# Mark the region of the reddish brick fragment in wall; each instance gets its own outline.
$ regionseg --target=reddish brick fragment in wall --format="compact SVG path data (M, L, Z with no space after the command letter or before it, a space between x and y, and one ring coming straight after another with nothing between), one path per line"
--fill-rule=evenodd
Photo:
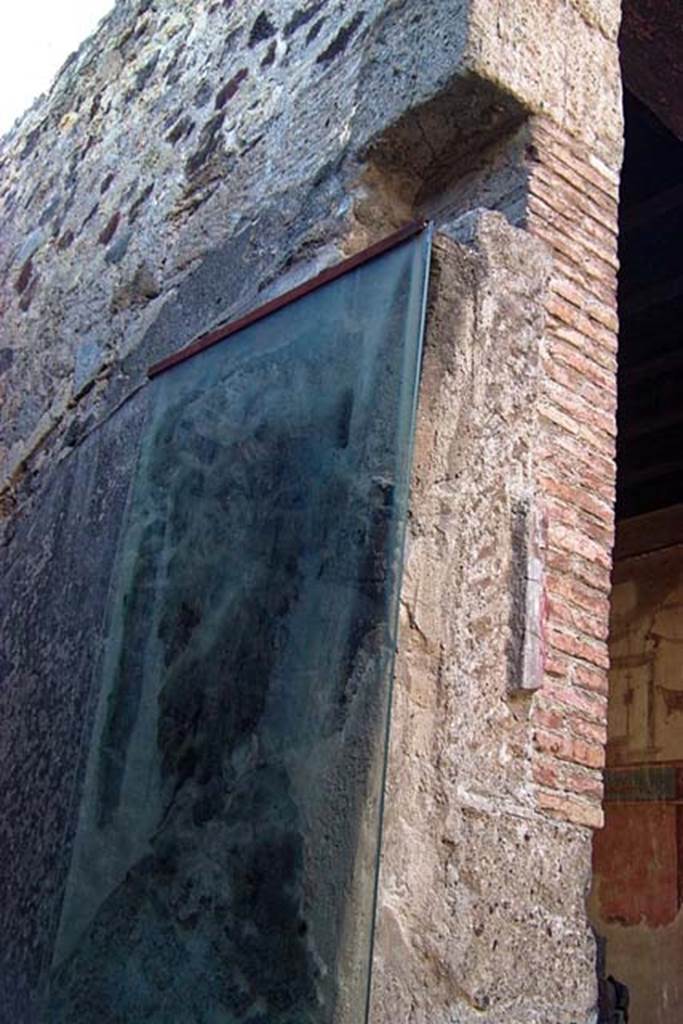
M548 241L561 234L568 234L573 237L585 252L587 259L591 260L595 258L611 266L615 272L618 268L618 261L616 255L606 243L606 238L596 238L589 234L573 220L569 212L565 214L553 209L550 203L536 195L532 194L529 199L528 207L535 224L543 225L550 230L547 237Z
M553 247L556 268L571 282L586 293L588 299L597 299L611 309L614 309L616 287L613 268L606 264L606 270L602 269L596 257L588 258L579 251L574 257L569 258L561 246L557 245Z
M582 394L576 387L576 383L561 381L549 370L547 384L547 395L554 404L575 419L581 433L580 426L585 425L591 426L593 432L592 437L596 436L595 432L602 432L603 436L598 438L598 443L603 450L614 453L613 439L617 433L615 420L616 402L610 410L603 409L604 400L601 396L598 407L592 400L593 396L588 388L588 394Z
M574 669L574 677L577 684L593 691L607 695L609 687L607 675L605 672L582 665L577 665Z
M590 768L603 768L605 761L605 754L603 745L587 742L573 737L565 733L564 735L554 734L539 729L535 731L534 740L537 749L544 753L553 755L561 760L583 765Z
M533 134L537 145L543 152L543 160L546 165L553 168L570 182L583 189L592 186L604 195L606 199L616 204L618 200L618 179L612 174L601 173L594 165L589 153L549 118L537 117L533 123Z
M538 758L534 765L534 780L540 785L548 789L553 789L580 796L599 803L603 795L603 787L600 775L593 771L561 763L553 759L547 758Z
M556 704L572 712L579 714L588 721L604 725L606 721L607 709L607 699L605 695L586 691L575 685L560 685L556 682L548 681L544 687L539 699L539 707L547 707L550 703Z
M570 275L578 275L583 278L596 280L603 287L607 287L613 295L616 288L615 260L604 259L595 252L588 252L580 242L575 242L563 232L559 232L549 224L545 218L537 215L534 221L533 233L545 241L553 251L559 268L570 267Z
M609 600L602 592L584 583L572 575L566 575L556 572L548 572L546 576L547 593L552 597L570 602L591 613L606 623L609 617Z
M546 308L546 342L543 354L539 406L539 441L536 452L536 487L548 515L548 543L545 561L547 616L547 648L544 684L535 701L531 719L535 722L533 775L538 789L539 806L549 814L579 824L597 827L603 822L600 801L606 737L609 595L614 521L615 480L617 197L617 178L599 163L588 150L544 117L533 121L534 161L530 169L528 228L550 246L554 256Z
M548 347L548 355L553 355L552 349L557 342L561 341L572 348L575 353L589 361L594 367L603 369L610 376L616 373L617 365L616 354L600 343L592 339L585 334L569 326L557 318L549 316L548 321L549 334ZM590 376L590 367L584 367L586 374ZM604 375L601 381L604 385ZM567 354L564 358L570 358ZM594 368L593 373L597 372Z
M573 734L591 743L600 745L604 748L607 742L607 723L594 723L587 721L580 717L573 716L570 721L569 726Z
M602 809L598 804L584 800L578 797L552 792L548 792L541 790L538 794L538 803L540 808L554 817L579 825L599 830L603 826L604 818Z
M610 548L603 542L594 541L584 530L567 525L557 517L549 519L548 532L548 539L549 547L572 554L576 554L598 566L608 574L611 567L611 561Z
M563 599L551 599L547 602L550 618L561 625L580 633L597 638L599 640L607 640L608 626L603 616L598 617L589 613Z
M553 358L547 361L548 372L551 379L558 385L566 389L570 393L581 398L591 406L612 417L616 410L616 397L612 389L605 387L604 382L600 381L597 385L593 379L585 374L585 367L578 369L557 358ZM613 431L613 423L609 422L608 430Z
M567 575L573 575L586 585L609 595L609 580L601 566L589 561L577 553L571 554L560 550L549 549L547 556L547 564L549 568L559 573Z
M580 636L560 628L555 628L554 624L548 629L548 641L551 646L564 653L605 670L609 669L609 659L606 644L589 638Z

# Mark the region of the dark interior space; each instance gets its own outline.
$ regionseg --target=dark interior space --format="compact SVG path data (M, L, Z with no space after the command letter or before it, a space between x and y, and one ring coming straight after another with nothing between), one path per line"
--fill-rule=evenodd
M626 151L621 183L619 307L620 317L617 519L622 519L683 502L683 447L680 442L683 413L683 262L681 255L683 236L683 143L631 93L625 92Z

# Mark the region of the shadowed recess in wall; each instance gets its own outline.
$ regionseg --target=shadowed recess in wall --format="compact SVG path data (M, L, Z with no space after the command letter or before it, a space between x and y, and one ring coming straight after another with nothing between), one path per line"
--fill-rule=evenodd
M111 596L110 627L101 667L101 688L74 850L53 960L47 1020L74 1024L103 1020L188 1024L357 1024L365 1018L389 700L429 252L426 231L157 378Z

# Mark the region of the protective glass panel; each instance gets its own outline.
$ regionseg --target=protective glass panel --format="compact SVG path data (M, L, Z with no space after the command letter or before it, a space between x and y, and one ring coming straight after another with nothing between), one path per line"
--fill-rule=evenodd
M134 483L111 601L98 708L73 854L51 973L48 1018L51 1022L204 1022L218 1024L358 1024L366 1014L392 663L429 252L429 234L425 232L159 376Z

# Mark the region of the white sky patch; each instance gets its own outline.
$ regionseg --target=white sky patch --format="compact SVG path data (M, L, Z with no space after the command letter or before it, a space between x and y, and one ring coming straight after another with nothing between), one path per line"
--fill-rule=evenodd
M15 119L31 105L34 99L49 88L55 75L66 59L97 26L100 20L114 5L115 0L6 0L2 9L0 32L0 134L4 134L12 125Z

